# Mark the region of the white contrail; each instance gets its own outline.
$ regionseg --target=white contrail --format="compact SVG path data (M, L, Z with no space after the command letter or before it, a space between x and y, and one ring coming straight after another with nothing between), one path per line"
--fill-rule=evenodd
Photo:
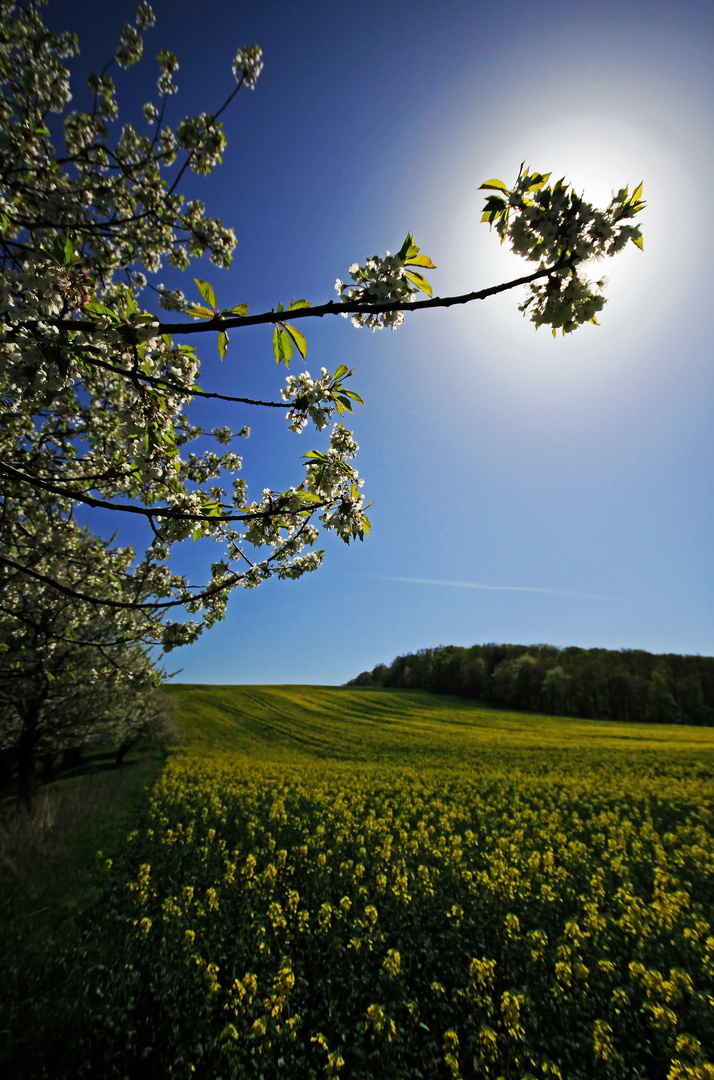
M489 585L472 582L454 581L393 576L379 576L377 580L434 586L443 586L491 591L507 591L554 595L566 598L623 602L622 598L618 598L596 594L589 594L571 591L540 587L497 585Z

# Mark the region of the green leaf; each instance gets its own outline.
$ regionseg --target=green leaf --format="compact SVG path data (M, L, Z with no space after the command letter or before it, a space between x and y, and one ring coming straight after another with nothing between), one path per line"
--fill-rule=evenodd
M340 393L345 395L351 399L363 405L365 404L362 398L356 392L339 387Z
M488 196L485 204L485 208L491 211L502 211L507 208L507 203L501 198L497 196Z
M84 310L88 311L92 314L101 315L108 317L114 322L116 323L120 322L119 316L111 309L105 305L97 302L92 302L84 305Z
M298 493L303 501L313 503L321 503L322 501L319 495L313 492L305 491L307 490L298 489Z
M280 326L278 330L279 345L282 357L285 361L286 367L289 366L289 362L292 357L294 349L292 340L289 334Z
M346 396L340 394L336 394L332 396L339 415L343 415L345 411L349 412L353 411L351 403Z
M343 377L349 370L348 366L344 364L339 365L334 374L333 379L336 381Z
M508 193L508 189L505 183L498 179L494 178L488 180L482 184L478 190L500 190Z
M643 182L640 183L635 190L632 195L631 203L636 203L640 201L642 197L643 189Z
M414 239L412 235L408 233L397 255L403 262L406 258L408 253L414 245Z
M284 322L283 327L294 343L303 359L304 361L306 359L307 349L307 343L303 334L297 330L290 324Z
M284 305L280 302L277 307L277 312L279 313L284 311Z
M218 342L217 346L219 354L221 360L223 360L226 354L229 340L228 335L225 331L220 331L218 337Z
M312 450L307 452L304 456L305 458L323 461L327 460L326 454L316 450Z
M223 316L245 316L249 314L249 309L247 304L243 303L235 306L229 309L225 309L222 313Z
M371 523L369 518L363 513L361 516L362 526L362 530L365 535L369 535L371 528Z
M436 266L427 255L414 255L413 257L409 257L404 260L406 265L419 266L432 269L436 269Z
M275 363L280 364L281 360L285 360L285 367L288 367L293 353L293 339L285 332L284 323L278 323L273 331L272 340L272 350L275 357Z
M67 235L64 245L64 261L65 265L71 264L75 257L75 251L74 244L71 238Z
M639 249L643 251L643 239L641 234L630 239Z
M199 305L191 305L186 309L186 313L193 318L207 318L211 319L215 318L215 312L213 309Z
M407 272L404 276L414 284L418 288L423 291L431 297L433 296L432 288L429 282L420 274Z
M532 182L527 189L530 192L536 191L542 188L547 182L551 174L550 172L546 174L535 173L530 178Z
M288 311L293 310L308 308L312 305L309 300L303 299L299 299L297 300L293 300L287 309Z
M213 289L209 283L201 279L193 278L197 286L200 294L205 301L214 309L217 307L217 301L215 293Z

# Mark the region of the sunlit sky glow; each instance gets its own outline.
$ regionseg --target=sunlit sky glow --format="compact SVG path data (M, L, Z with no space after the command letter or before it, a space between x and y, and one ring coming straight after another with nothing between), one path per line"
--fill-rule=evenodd
M185 682L340 682L406 651L437 644L500 641L714 653L712 617L712 216L707 203L714 156L712 136L714 13L706 3L504 3L497 8L477 2L367 1L355 9L326 2L210 2L204 5L156 0L157 26L147 38L147 59L138 70L117 75L122 116L141 125L137 107L151 96L158 49L173 48L182 64L173 118L217 106L230 89L230 61L238 45L261 43L266 65L255 93L241 93L225 120L229 146L221 170L188 188L235 229L240 241L230 273L197 264L192 272L213 282L221 304L246 302L257 312L299 295L323 302L352 261L399 246L408 230L439 267L430 276L437 294L461 293L521 275L528 270L481 223L480 182L492 176L512 181L521 161L569 180L592 201L606 204L613 189L644 180L643 246L592 268L610 279L601 323L564 339L535 328L517 312L522 290L466 307L413 315L399 331L368 334L337 318L307 326L310 371L344 362L355 368L354 385L368 404L353 419L374 529L367 543L349 549L328 536L324 568L294 583L271 583L231 598L227 620L169 660ZM325 440L316 434L288 435L280 419L235 409L204 422L252 425L253 435L243 449L250 493L299 482L301 454ZM276 396L280 383L265 330L234 336L223 367L207 344L204 385L253 396ZM48 9L52 27L79 30L83 64L101 67L132 7L63 0ZM160 279L190 291L190 276L174 281L167 271ZM180 558L200 576L197 550Z

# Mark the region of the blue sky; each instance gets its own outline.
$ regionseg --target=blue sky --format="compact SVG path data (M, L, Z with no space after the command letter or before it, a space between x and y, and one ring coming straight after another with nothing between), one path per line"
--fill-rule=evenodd
M181 62L172 119L217 106L231 90L230 63L238 45L261 44L266 65L254 93L241 91L224 120L229 143L222 168L183 187L234 228L240 241L229 272L195 263L192 274L212 281L222 306L246 301L255 312L301 295L316 303L333 298L334 280L355 260L398 248L408 230L439 268L430 275L436 294L460 293L513 278L525 270L479 222L485 178L514 179L521 161L566 177L595 201L607 203L611 189L644 180L644 254L633 247L603 268L611 282L600 324L556 340L521 317L518 290L465 308L414 314L398 332L357 330L340 318L305 324L310 372L347 362L366 405L353 420L373 528L368 541L348 547L327 535L324 567L303 579L233 594L225 621L168 660L183 682L338 683L407 651L442 643L531 642L710 654L714 653L712 537L712 214L706 204L714 163L712 132L714 13L708 3L517 3L365 1L357 7L318 2L158 2L142 65L117 75L121 117L141 124L137 106L152 96L159 48L173 49ZM204 417L207 424L251 425L253 435L242 447L250 493L300 482L303 452L321 446L325 435L287 433L282 417L233 406ZM273 359L267 328L235 334L223 365L206 342L203 385L232 393L275 398L284 377ZM133 7L60 0L47 11L51 26L79 31L82 70L103 65ZM176 282L167 272L159 277L190 292L191 274ZM181 562L194 567L199 553L185 549Z

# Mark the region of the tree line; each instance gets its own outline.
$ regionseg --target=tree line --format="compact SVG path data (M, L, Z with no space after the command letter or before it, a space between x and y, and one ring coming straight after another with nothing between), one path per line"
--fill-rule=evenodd
M346 685L426 690L433 693L458 695L502 707L576 717L627 722L678 723L714 726L714 658L696 655L652 654L644 650L565 647L490 643L465 647L449 645L426 649L396 657L390 665L379 664L370 672L364 671Z

